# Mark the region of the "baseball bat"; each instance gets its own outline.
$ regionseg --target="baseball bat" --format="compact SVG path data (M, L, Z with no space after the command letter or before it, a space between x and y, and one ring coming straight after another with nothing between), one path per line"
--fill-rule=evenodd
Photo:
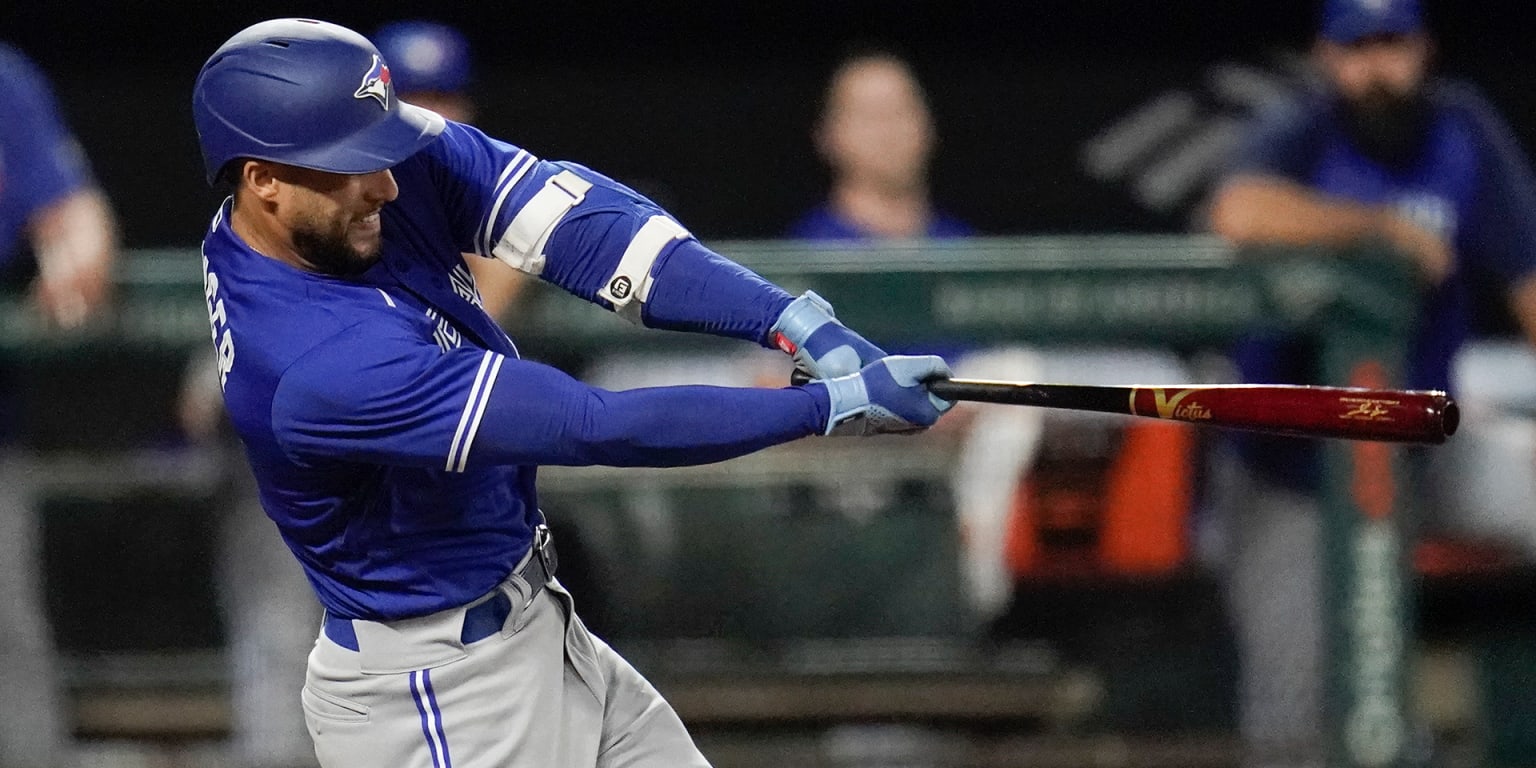
M1442 391L1260 384L1192 386L1102 386L1013 382L953 378L928 381L929 390L945 400L984 402L1119 414L1294 436L1440 445L1457 430L1460 414L1455 402ZM792 378L797 384L809 379L805 373L797 370Z

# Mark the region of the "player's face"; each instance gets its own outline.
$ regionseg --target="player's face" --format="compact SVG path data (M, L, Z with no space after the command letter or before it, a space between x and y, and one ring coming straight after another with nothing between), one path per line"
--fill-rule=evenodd
M1416 95L1424 83L1429 65L1430 44L1424 35L1393 35L1368 38L1352 44L1320 43L1321 62L1327 75L1339 93L1351 102L1366 102L1391 98L1404 99Z
M1414 158L1422 144L1430 112L1424 85L1429 67L1430 44L1423 35L1395 35L1370 38L1348 45L1325 42L1319 46L1320 62L1343 103L1342 115L1348 131L1359 148L1369 156L1388 164L1399 165Z
M924 184L928 159L933 143L933 132L930 114L920 88L908 69L897 61L873 58L852 64L841 71L829 90L827 108L818 139L821 150L835 171L886 186L904 189Z
M340 275L360 274L378 260L382 246L380 211L383 205L396 198L398 188L389 170L357 175L339 174L289 167L286 171L283 199L278 207L279 216L288 229L294 249L309 266L322 273Z

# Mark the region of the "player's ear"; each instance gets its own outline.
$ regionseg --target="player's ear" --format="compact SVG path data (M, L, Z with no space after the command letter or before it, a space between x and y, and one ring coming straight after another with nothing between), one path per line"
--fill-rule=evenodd
M278 193L279 178L274 165L261 160L245 159L240 162L237 175L238 187L242 187L259 199L269 202L274 201Z

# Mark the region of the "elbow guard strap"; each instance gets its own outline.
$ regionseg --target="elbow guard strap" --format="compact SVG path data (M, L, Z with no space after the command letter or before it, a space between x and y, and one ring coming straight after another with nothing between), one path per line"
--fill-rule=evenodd
M614 272L597 295L613 305L614 311L629 321L640 325L642 304L648 300L652 284L651 270L662 253L673 243L691 236L687 230L669 217L657 215L649 218L631 240Z
M546 265L543 250L556 226L570 210L582 201L593 184L567 169L548 179L543 187L528 200L513 218L492 251L492 255L519 270L538 277Z

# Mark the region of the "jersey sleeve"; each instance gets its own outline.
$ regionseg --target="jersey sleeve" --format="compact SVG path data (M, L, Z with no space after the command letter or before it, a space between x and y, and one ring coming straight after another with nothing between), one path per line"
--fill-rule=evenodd
M760 389L689 386L649 388L617 392L590 387L549 366L468 347L443 352L435 344L403 337L382 337L360 325L345 330L305 354L285 372L275 392L272 409L272 430L289 459L309 466L337 461L434 468L457 473L482 465L531 464L554 465L670 466L716 462L823 431L829 411L826 395L815 387Z
M0 103L5 103L5 116L0 127L0 137L4 142L4 195L19 202L19 209L31 214L90 184L90 172L83 153L61 118L53 95L42 73L29 61L13 50L0 45Z
M1316 109L1309 100L1292 100L1267 106L1255 116L1242 140L1229 158L1224 174L1228 179L1241 176L1263 176L1278 177L1306 184L1313 151L1309 128L1314 121Z
M1452 90L1453 104L1466 115L1473 130L1473 145L1478 152L1477 169L1478 188L1473 198L1461 241L1464 256L1476 267L1498 278L1513 281L1536 272L1536 184L1528 158L1507 124L1481 95L1469 86L1458 84Z
M523 150L490 137L469 126L449 122L442 137L428 149L434 181L448 210L461 250L497 259L649 327L703 332L753 341L768 346L768 330L793 297L777 286L707 248L662 208L623 184L577 163L544 161Z

